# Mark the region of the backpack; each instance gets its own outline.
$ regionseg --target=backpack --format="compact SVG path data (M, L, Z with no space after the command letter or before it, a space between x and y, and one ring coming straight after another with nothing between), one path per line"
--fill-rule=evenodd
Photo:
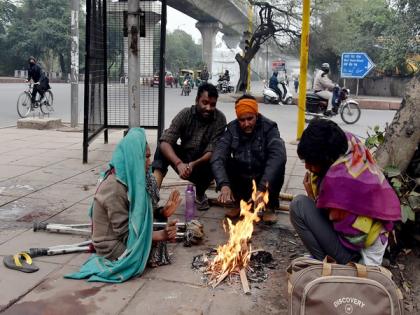
M386 268L378 266L368 266L352 263L345 265L336 264L331 258L327 257L322 261L304 257L301 257L293 260L287 270L288 274L288 282L289 314L312 315L334 314L371 315L399 315L404 313L402 293L393 281L391 272Z

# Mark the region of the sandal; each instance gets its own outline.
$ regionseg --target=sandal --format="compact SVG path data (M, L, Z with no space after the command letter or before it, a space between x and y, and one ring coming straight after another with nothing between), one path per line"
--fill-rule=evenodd
M10 269L21 271L26 273L30 273L35 272L39 270L38 266L34 265L31 257L28 253L24 252L21 252L15 255L10 255L3 258L3 262L5 266L6 267Z

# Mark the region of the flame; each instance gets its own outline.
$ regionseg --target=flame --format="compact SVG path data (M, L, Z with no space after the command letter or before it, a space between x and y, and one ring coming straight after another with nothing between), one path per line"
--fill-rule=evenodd
M233 272L247 267L250 259L250 247L248 243L252 236L254 226L254 222L258 222L260 219L258 215L260 211L264 211L269 199L268 190L265 192L258 192L257 190L255 181L253 181L253 185L252 202L248 203L242 200L240 203L240 215L243 218L234 225L228 217L227 222L227 227L223 226L229 230L229 239L227 243L218 247L217 250L217 255L208 268L211 273L210 282L216 285L221 281L229 274Z

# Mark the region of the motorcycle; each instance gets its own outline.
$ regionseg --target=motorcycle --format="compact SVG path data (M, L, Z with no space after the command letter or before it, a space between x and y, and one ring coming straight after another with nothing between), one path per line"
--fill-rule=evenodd
M190 94L191 90L191 85L188 79L186 80L184 80L181 92L181 96L183 95L188 96Z
M340 114L341 119L347 124L354 124L359 120L361 115L361 111L358 102L350 98L349 99L350 90L345 88L341 88L337 85L333 90L333 98L332 103L337 108L336 112L327 110L328 104L328 100L322 98L315 93L308 93L306 96L306 114L305 121L308 122L314 119L324 118L329 119L336 115Z
M270 88L265 84L264 87L263 93L264 103L273 104L278 104L281 102L284 104L288 105L292 105L293 103L293 97L286 83L282 81L283 82L279 82L279 86L281 93L282 91L281 100L280 97L274 90Z
M219 80L216 88L217 88L218 91L223 94L228 93L232 93L234 91L234 87L229 84L230 82L231 81L223 80Z

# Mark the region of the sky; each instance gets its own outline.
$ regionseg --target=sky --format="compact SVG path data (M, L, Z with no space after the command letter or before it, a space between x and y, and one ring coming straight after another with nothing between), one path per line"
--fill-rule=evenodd
M191 35L193 39L196 43L201 43L201 34L195 25L198 21L168 6L167 9L167 30L172 32L177 29L180 29ZM216 37L216 43L218 44L222 42L222 33L219 32Z

